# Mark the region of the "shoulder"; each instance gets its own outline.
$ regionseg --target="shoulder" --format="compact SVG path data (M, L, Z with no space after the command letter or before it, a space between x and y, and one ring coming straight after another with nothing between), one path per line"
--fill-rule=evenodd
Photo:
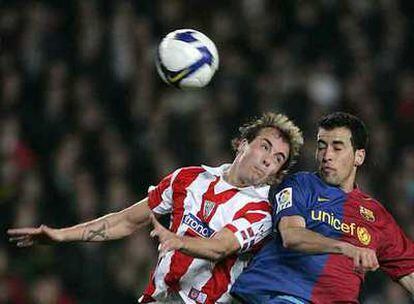
M317 185L319 185L323 183L320 179L315 173L302 171L304 172L298 172L290 175L285 178L280 184L276 186L272 186L272 189L277 191L283 189L287 187L290 187L306 189L313 188Z
M206 171L206 169L200 166L187 166L189 167L184 167L177 169L178 173L183 174L198 174Z
M362 215L374 213L372 214L382 215L380 216L384 218L387 219L393 218L393 217L387 209L379 201L368 194L363 192L362 191L358 189L357 193L359 202L360 204L360 212Z
M206 171L203 167L199 166L190 166L188 167L182 167L175 170L171 175L173 182L186 181L194 180L198 175Z

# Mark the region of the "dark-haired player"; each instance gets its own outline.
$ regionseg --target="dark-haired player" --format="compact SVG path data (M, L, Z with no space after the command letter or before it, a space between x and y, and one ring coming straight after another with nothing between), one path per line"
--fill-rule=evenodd
M412 294L414 294L414 244L404 233L393 218L381 204L360 190L355 183L357 169L364 163L368 136L363 122L356 117L347 113L337 112L322 118L319 122L316 156L318 164L318 173L298 173L286 178L282 184L271 189L270 196L274 209L273 225L276 231L275 238L264 247L255 257L233 286L232 293L244 303L298 303L358 303L358 297L365 270L375 270L378 266L394 280L399 283ZM368 248L365 254L353 259L347 257L348 244ZM364 260L365 267L360 268ZM377 254L372 256L372 250Z

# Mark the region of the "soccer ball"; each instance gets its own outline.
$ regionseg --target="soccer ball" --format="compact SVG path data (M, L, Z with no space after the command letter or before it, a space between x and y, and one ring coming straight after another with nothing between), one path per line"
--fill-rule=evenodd
M190 29L180 29L172 32L166 35L161 42L158 48L156 59L156 65L158 73L165 82L173 86L180 88L201 88L208 84L218 67L219 63L218 53L215 45L207 36L200 32Z

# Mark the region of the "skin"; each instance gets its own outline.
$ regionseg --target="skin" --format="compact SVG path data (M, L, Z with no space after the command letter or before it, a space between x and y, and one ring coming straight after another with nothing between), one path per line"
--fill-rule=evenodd
M227 182L238 187L243 187L251 185L258 185L265 184L271 176L275 175L282 167L286 162L289 155L289 145L282 136L279 130L274 128L264 128L259 133L254 140L249 143L245 140L242 141L239 146L237 155L228 173L225 177Z
M337 186L346 192L349 192L353 190L356 176L357 168L362 165L365 159L365 149L354 149L351 140L352 135L349 129L342 127L331 130L327 130L320 128L318 133L317 140L316 158L318 165L318 170L324 181L330 185Z

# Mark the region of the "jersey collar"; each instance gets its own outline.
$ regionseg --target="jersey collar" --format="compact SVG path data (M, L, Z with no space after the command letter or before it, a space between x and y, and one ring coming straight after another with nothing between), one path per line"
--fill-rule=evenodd
M237 189L250 196L258 198L264 200L268 200L268 194L270 186L268 185L259 186L237 187L229 184L231 186ZM225 163L220 166L216 167L212 167L204 165L202 165L202 168L212 175L220 177L223 181L224 182L228 184L223 177L224 172L232 165L229 163Z

